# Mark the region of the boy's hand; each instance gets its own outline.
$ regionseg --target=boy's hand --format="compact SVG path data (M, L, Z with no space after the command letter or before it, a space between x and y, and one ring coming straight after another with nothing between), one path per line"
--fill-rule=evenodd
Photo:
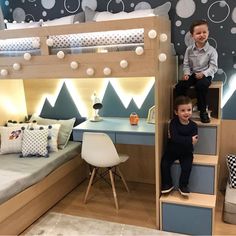
M189 75L185 74L185 76L184 74L182 80L188 80L189 79Z
M199 80L203 78L204 76L205 75L201 72L197 72L199 73L195 73L195 78Z
M192 144L195 145L197 143L198 139L198 135L194 135L196 136L192 136Z

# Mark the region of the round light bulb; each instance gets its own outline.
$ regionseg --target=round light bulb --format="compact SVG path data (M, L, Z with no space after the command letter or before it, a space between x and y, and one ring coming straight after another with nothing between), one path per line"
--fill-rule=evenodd
M64 52L63 51L59 51L57 54L57 56L59 59L63 59L65 56Z
M109 75L111 74L111 69L109 67L105 67L103 71L104 75L108 76Z
M8 70L7 69L3 69L0 71L2 77L3 76L7 76L8 74Z
M29 53L24 53L24 56L23 56L25 60L29 61L30 59L31 61L31 54Z
M14 63L13 65L13 69L17 71L21 69L21 65L18 63Z
M88 68L86 71L87 75L91 76L94 75L94 69L92 68Z
M163 32L160 36L160 41L162 42L166 42L168 38L168 36L164 33Z
M161 55L160 53L158 57L160 62L162 62L166 61L167 57L165 53L161 53Z
M128 61L126 60L121 60L120 63L120 67L123 68L123 69L128 67Z
M144 51L143 47L138 46L135 50L135 52L137 55L141 55L145 52Z
M153 29L148 32L148 37L151 39L155 39L157 35L157 34L156 30Z
M52 47L54 42L52 38L48 38L46 41L47 46L51 47L51 45Z
M78 62L74 61L73 60L70 64L71 69L75 69L74 70L78 68L79 64L78 66Z

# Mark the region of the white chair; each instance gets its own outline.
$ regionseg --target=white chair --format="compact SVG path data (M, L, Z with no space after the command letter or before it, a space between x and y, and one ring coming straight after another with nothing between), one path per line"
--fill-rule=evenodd
M86 192L84 199L84 203L86 203L89 192L95 176L96 172L99 168L107 168L109 173L115 204L117 210L119 209L118 204L113 174L112 168L115 166L124 184L127 191L129 192L129 189L125 180L118 166L119 164L124 162L128 160L129 156L125 154L118 154L116 149L112 141L108 135L104 133L85 132L83 133L82 152L82 158L89 164L93 166L92 172Z

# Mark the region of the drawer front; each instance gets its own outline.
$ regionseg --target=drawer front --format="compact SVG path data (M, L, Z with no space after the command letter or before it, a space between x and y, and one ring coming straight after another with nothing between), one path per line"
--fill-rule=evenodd
M116 143L123 144L129 144L146 145L155 145L155 135L144 134L124 133L116 133Z

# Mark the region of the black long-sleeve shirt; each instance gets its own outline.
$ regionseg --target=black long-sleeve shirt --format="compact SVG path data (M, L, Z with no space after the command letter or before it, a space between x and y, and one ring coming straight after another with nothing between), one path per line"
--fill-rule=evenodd
M179 119L176 115L171 121L169 127L169 132L170 136L169 139L169 143L176 144L181 148L185 148L189 151L193 151L192 136L196 135L198 134L198 130L197 125L194 121L190 120L189 119L189 123L185 125L180 123Z

